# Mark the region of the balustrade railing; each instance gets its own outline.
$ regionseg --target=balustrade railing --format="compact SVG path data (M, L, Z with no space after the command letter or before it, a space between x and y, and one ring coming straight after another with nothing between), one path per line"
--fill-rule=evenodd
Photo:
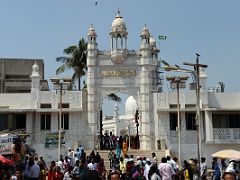
M240 128L213 128L213 138L214 142L219 143L239 143L240 141Z

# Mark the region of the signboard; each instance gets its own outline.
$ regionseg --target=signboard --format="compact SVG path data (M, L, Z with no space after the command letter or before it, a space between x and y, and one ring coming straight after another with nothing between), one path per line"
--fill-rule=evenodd
M1 155L8 154L12 154L13 152L12 153L13 147L13 139L14 135L6 134L2 134L4 135L0 135L0 153Z
M107 77L123 77L136 76L136 70L130 69L128 70L108 70L102 71L102 76Z
M47 133L45 136L45 147L56 147L58 145L59 141L59 133L57 132L55 133ZM65 144L65 132L62 132L61 135L61 144Z

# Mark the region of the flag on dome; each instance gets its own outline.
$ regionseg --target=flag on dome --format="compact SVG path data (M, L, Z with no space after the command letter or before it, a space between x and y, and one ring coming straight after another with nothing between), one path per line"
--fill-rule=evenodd
M159 40L166 40L167 38L167 36L161 35L159 35Z

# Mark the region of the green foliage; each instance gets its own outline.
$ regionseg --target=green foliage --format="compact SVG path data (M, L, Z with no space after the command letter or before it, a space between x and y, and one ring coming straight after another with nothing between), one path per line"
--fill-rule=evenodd
M62 51L68 56L58 57L56 59L57 62L63 63L58 69L57 67L56 73L57 75L64 72L69 69L73 69L74 71L72 78L74 79L78 78L79 80L79 91L80 89L80 79L81 77L86 75L87 67L86 68L87 60L87 42L82 38L79 42L77 46L70 46Z

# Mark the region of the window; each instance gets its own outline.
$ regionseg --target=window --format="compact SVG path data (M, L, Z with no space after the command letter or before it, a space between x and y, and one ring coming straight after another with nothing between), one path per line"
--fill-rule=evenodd
M40 104L40 108L51 108L51 104Z
M41 114L41 130L50 130L51 128L51 114Z
M170 104L170 109L177 109L177 104Z
M62 108L69 108L69 103L62 103ZM60 104L58 104L58 108L60 108Z
M0 114L0 131L3 130L8 129L12 130L21 129L26 129L26 114L24 113L18 113L14 114Z
M177 119L177 113L171 113L169 114L170 118L170 130L172 131L176 131L177 123L178 122Z
M196 118L196 113L185 113L186 126L186 130L196 130L196 124L195 121L196 123L195 116Z
M215 113L217 114L213 114L212 117L213 124L213 128L240 128L240 114L232 113Z
M62 113L61 128L65 130L68 130L69 128L69 113ZM59 119L58 117L58 121L59 123Z

